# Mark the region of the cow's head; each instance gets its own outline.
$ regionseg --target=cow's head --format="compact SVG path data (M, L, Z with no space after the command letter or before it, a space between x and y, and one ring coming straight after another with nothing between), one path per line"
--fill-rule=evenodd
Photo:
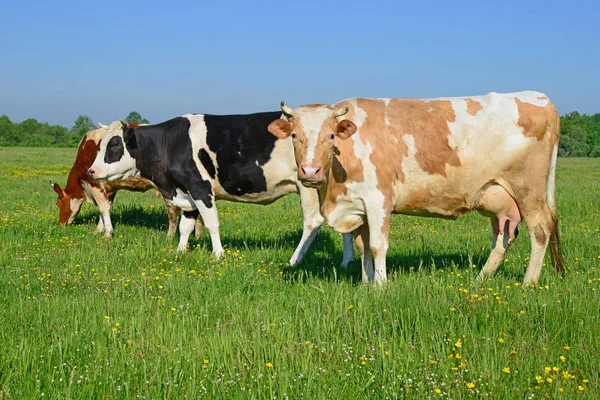
M61 188L59 184L50 182L54 190L58 195L58 199L56 204L59 209L59 225L61 226L71 224L75 218L78 214L84 201L84 197L77 197Z
M336 137L345 140L357 131L356 125L348 120L337 120L348 112L348 108L336 109L326 105L309 105L293 109L284 105L282 100L281 108L286 118L273 121L268 128L269 132L279 138L283 139L291 136L293 141L296 161L300 180L304 186L315 188L321 186L326 179L332 164L334 153L334 141Z
M137 147L134 129L137 125L130 125L120 120L114 122L106 128L108 131L101 141L98 153L94 162L87 172L92 179L99 180L106 180L110 181L126 179L137 174L136 160L131 154Z

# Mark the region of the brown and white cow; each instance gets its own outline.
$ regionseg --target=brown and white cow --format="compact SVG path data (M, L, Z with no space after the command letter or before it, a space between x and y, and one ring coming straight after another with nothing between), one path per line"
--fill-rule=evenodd
M537 283L547 246L550 241L552 261L558 271L564 272L558 232L558 214L555 199L555 171L559 134L559 118L556 108L544 94L536 92L521 92L508 94L491 93L483 96L424 100L392 99L349 99L333 105L309 105L293 109L281 104L286 117L272 122L268 131L280 138L292 136L299 176L304 185L318 188L322 213L329 225L339 232L352 232L362 258L362 281L374 280L377 284L386 280L386 258L391 213L452 219L474 210L491 218L493 229L493 249L479 276L494 275L515 237L517 225L523 220L527 225L531 241L531 254L523 285Z
M80 142L76 158L68 177L66 186L62 189L58 183L51 183L54 190L59 196L56 204L59 209L59 226L71 224L79 212L84 201L97 206L100 212L99 221L97 227L97 232L104 232L106 237L112 237L113 228L110 218L110 209L117 191L122 190L141 192L156 188L152 182L139 176L134 176L123 180L98 182L91 179L87 172L98 154L100 140L106 135L107 129L100 128L88 132ZM181 210L163 197L167 209L169 220L168 236L171 237L175 234L179 217ZM199 217L196 223L196 238L202 235L202 221Z

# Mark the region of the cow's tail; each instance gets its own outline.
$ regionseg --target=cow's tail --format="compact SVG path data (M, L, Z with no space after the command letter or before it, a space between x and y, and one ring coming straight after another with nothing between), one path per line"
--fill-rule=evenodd
M546 190L546 199L547 205L551 213L552 221L552 226L549 244L550 245L551 261L556 270L563 276L566 272L565 263L562 251L559 234L558 223L559 221L558 210L555 197L555 173L557 160L559 128L560 121L558 115L555 116L558 120L556 127L556 132L551 133L556 136L556 141L554 145L552 155Z

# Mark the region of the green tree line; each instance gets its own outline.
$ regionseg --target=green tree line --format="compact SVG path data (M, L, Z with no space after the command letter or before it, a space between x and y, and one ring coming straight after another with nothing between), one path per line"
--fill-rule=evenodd
M86 115L79 115L70 129L59 125L50 125L47 123L41 123L34 119L28 119L20 123L13 123L6 114L0 117L0 147L77 147L83 136L89 131L100 127L95 125L90 117ZM138 112L132 111L125 120L126 122L145 123L149 123L149 121L141 116Z
M90 117L86 115L80 115L74 122L73 126L69 129L63 126L41 123L34 119L28 119L20 123L14 123L4 114L0 119L0 146L7 147L11 146L34 147L76 147L83 136L88 131L97 128ZM592 115L581 114L575 111L561 116L561 135L559 149L559 156L566 157L600 157L600 113ZM143 118L138 112L132 111L125 120L126 122L149 123L147 119Z

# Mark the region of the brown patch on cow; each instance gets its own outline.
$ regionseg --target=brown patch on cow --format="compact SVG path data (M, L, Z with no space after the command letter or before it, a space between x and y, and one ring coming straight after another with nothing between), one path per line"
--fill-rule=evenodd
M470 115L475 116L479 111L483 109L483 107L481 103L475 100L471 99L466 99L467 107L467 111Z
M397 99L391 99L387 108L387 113L390 125L394 130L394 136L401 140L403 135L409 134L413 136L416 149L415 157L420 167L429 174L437 174L446 177L446 165L457 167L461 165L458 155L449 145L448 137L451 133L448 123L455 121L456 116L450 101L442 100L428 101Z
M133 129L138 127L141 125L138 123L128 123L126 128L129 129Z
M82 140L79 145L77 155L68 177L66 186L63 189L63 196L56 202L59 209L59 225L67 224L72 214L70 203L71 199L85 199L85 194L81 185L82 180L94 187L101 187L98 183L90 179L87 172L93 163L99 150L99 144L89 138L89 134L96 131L90 131Z
M555 109L552 103L550 103L545 107L538 106L530 103L523 102L516 97L514 98L516 105L517 103L519 117L518 124L519 126L523 127L523 135L526 137L534 137L539 141L543 139L549 127L549 117L547 109L550 107Z

